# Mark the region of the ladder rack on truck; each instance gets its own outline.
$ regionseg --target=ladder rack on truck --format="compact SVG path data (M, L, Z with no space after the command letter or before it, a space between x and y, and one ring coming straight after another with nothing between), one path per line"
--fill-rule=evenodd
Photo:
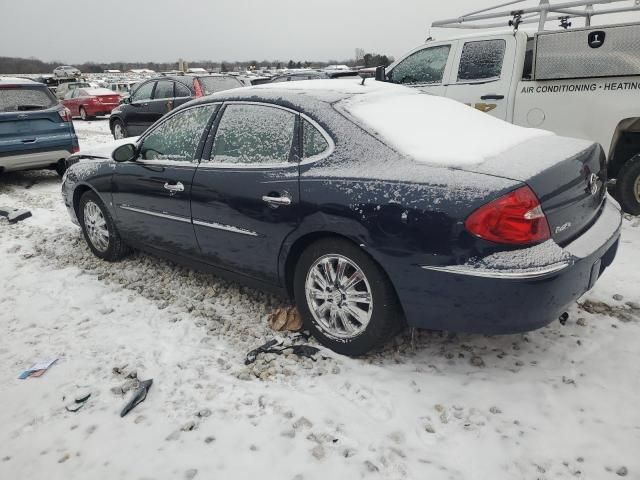
M590 27L592 18L598 16L629 12L640 11L640 0L635 0L633 5L627 5L610 8L599 8L603 5L629 3L629 0L582 0L565 2L551 5L549 0L540 0L539 6L518 9L495 11L501 8L523 3L527 0L514 0L470 13L460 17L433 22L432 27L472 29L481 29L510 26L516 29L522 24L538 24L538 32L545 31L545 26L548 21L560 21L560 27L567 30L571 25L570 18L584 18L586 27ZM505 19L497 22L488 22L488 20Z

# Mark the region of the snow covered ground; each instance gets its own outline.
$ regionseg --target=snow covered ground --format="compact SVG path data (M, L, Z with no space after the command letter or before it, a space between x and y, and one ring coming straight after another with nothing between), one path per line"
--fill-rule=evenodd
M266 356L250 367L244 367L245 352L276 336L266 325L266 315L281 303L268 295L138 253L115 265L93 258L76 227L70 223L59 193L60 181L53 172L12 173L0 177L0 204L31 209L34 217L12 226L0 219L0 479L258 479L477 479L640 478L640 219L625 219L620 256L591 293L571 308L565 326L557 321L537 332L501 337L417 332L413 340L408 332L383 351L357 361L326 352L316 362L291 356ZM148 398L124 419L118 415L127 398L128 375L155 379ZM106 120L75 123L84 148L111 140ZM56 355L60 358L42 377L20 380L16 377L38 358ZM76 414L64 408L89 392L92 396Z

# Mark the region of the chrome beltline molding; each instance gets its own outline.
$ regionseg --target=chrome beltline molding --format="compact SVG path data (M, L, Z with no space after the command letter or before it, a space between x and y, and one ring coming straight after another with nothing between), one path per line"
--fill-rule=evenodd
M257 237L260 236L258 233L251 231L228 225L225 225L213 222L206 222L199 220L193 220L193 224L199 226L207 227L209 228L227 231L240 234Z
M534 279L557 273L561 271L569 266L569 262L560 262L554 264L532 269L521 271L515 271L491 269L482 269L467 265L451 266L421 266L422 269L428 270L449 273L486 278L504 279L521 280Z
M157 212L128 206L129 205L120 205L119 208L125 210L148 215L191 224L226 231L251 236L258 237L261 235L256 232L228 225L221 224L213 222L207 222L199 220L193 220L189 218L166 214L166 213Z
M149 215L181 222L186 223L191 223L191 220L188 218L171 215L164 213L151 211L137 208L124 205L120 205L119 208L126 210Z

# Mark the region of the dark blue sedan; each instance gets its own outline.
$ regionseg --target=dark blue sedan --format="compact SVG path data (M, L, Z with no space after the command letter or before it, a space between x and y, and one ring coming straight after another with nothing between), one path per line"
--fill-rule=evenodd
M192 101L165 116L139 138L121 141L102 152L82 152L70 159L62 194L73 221L79 224L94 255L109 261L119 260L134 247L294 298L307 328L326 346L348 355L361 355L384 343L405 326L492 334L534 330L557 318L569 304L591 288L616 254L621 224L620 207L606 193L606 171L602 149L596 144L513 126L455 102L386 83L345 80L320 80L237 89Z

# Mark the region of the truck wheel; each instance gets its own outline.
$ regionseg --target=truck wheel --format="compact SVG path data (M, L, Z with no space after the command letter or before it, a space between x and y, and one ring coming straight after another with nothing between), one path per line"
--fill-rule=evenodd
M618 173L617 182L617 197L624 211L633 215L640 215L640 155L637 155L625 163Z

